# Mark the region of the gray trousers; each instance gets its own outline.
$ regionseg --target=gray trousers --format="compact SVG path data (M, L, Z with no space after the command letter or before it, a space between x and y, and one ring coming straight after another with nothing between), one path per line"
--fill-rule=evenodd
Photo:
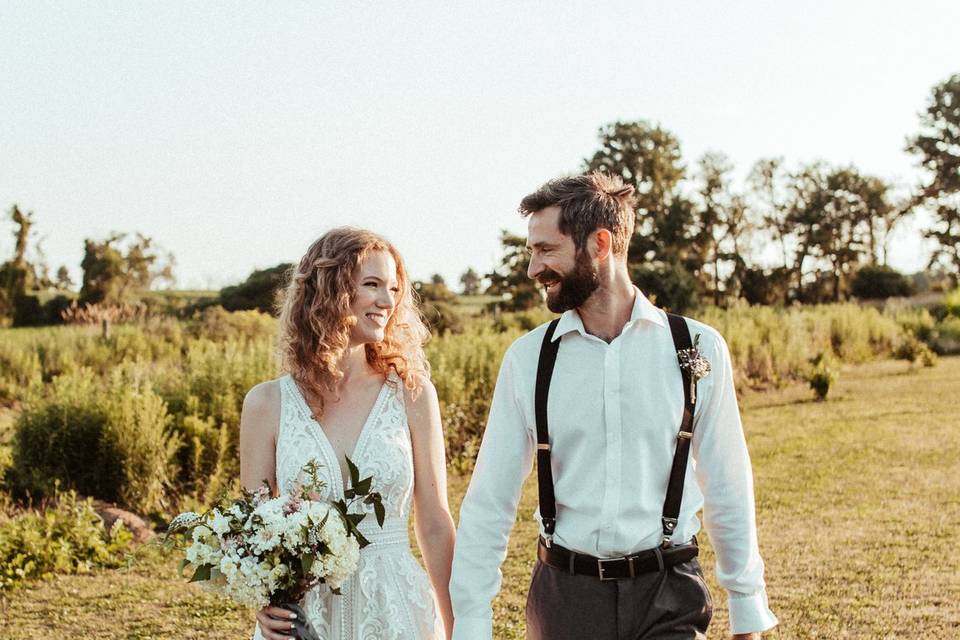
M633 579L602 581L593 576L577 575L548 566L537 560L533 570L526 606L526 638L533 640L705 640L707 627L712 616L712 601L697 559L669 567L663 571L642 574Z

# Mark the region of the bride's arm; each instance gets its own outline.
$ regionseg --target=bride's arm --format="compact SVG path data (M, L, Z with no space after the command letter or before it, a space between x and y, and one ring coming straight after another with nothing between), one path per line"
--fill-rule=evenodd
M256 490L267 480L273 495L277 495L275 460L276 439L279 429L280 395L276 382L265 382L252 388L245 397L241 414L240 431L240 468L241 484L248 490ZM285 609L266 607L255 614L260 626L262 636L268 640L281 640L291 637L287 634L294 625L290 620L296 616Z
M432 383L424 378L421 391L414 400L408 392L406 400L407 413L413 447L414 477L414 504L415 530L417 541L436 595L447 639L451 638L453 627L453 617L449 593L449 583L455 536L454 523L448 506L445 449L437 393Z
M244 399L241 415L239 443L240 463L240 479L243 487L251 491L258 489L267 480L273 494L277 495L275 459L276 439L279 430L280 396L279 388L275 380L256 385L249 391Z

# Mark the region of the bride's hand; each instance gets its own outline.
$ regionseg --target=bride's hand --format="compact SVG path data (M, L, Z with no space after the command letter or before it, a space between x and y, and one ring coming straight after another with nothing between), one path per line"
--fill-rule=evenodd
M256 618L259 623L263 637L268 640L288 640L292 634L288 633L295 627L292 621L296 619L296 614L283 608L269 606L262 609L256 613Z

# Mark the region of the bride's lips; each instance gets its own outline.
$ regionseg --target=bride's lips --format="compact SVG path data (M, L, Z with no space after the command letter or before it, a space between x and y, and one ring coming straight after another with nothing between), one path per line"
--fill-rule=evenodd
M365 314L366 318L375 324L380 327L384 327L387 322L387 316L382 314L370 313Z

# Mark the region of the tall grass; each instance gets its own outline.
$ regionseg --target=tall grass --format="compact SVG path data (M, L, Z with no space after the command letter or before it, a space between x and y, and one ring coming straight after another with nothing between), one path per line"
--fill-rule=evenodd
M237 481L239 420L243 397L250 387L277 374L272 347L276 322L257 312L229 313L215 307L192 319L150 318L137 325L117 326L106 340L97 329L82 327L0 330L0 407L19 407L11 456L0 450L0 461L11 459L4 485L34 497L50 495L57 479L65 487L147 511L170 511L178 501L206 502ZM737 387L776 386L808 375L813 358L828 356L852 363L891 356L906 339L960 339L960 318L949 317L939 323L925 311L884 312L851 304L779 309L738 305L728 310L706 309L698 318L718 329L726 337L735 365ZM502 356L512 341L551 316L543 311L468 320L464 333L436 338L426 346L440 401L450 465L457 470L469 470L479 445Z

